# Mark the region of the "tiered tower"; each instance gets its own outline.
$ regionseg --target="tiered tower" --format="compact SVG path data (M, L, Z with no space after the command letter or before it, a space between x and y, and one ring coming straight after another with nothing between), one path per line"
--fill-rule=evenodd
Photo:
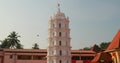
M47 56L47 63L71 63L71 53L70 38L71 40L70 35L69 22L69 18L64 15L65 14L60 11L60 6L58 3L58 9L56 13L50 18L49 23L49 32L48 41Z

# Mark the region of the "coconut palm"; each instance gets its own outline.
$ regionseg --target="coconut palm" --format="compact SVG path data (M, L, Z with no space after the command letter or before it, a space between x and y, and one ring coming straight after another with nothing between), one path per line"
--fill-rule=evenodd
M14 31L9 34L11 35L7 35L9 36L4 40L3 40L1 44L1 48L8 48L15 49L13 48L21 49L22 47L21 43L20 45L20 40L18 38L21 36L17 35L19 34Z
M16 48L16 46L20 44L20 40L17 38L21 37L17 34L19 33L16 33L14 30L9 36L8 34L8 39L10 44L10 48Z

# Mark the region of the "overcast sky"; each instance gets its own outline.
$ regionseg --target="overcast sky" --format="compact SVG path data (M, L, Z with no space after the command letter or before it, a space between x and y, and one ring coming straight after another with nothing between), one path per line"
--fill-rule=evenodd
M109 41L111 41L117 32L120 28L120 0L0 0L0 40L2 40L6 38L10 33L10 32L15 31L22 37L18 39L22 40L21 41L21 45L22 43L24 46L24 48L31 48L34 43L38 43L40 47L41 48L45 48L47 47L48 29L48 21L51 15L52 16L57 10L57 3L59 2L61 5L61 11L65 13L65 15L69 17L70 19L71 38L71 45L73 49L80 49L80 48L93 46L94 44L98 44L102 42ZM38 35L40 36L37 36Z

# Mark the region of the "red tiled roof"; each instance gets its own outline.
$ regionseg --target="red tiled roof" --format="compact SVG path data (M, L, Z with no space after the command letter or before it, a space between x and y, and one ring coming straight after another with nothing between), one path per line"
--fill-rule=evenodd
M72 53L94 53L92 54L96 53L92 50L71 50Z
M115 36L110 44L107 49L107 50L111 50L116 48L120 48L120 29Z
M47 49L3 49L3 51L7 51L6 52L8 51L19 52L47 52ZM94 55L95 52L91 50L71 50L72 53L93 53Z
M97 63L99 60L101 56L101 53L98 53L94 58L92 61L92 63Z
M99 52L91 62L92 63L97 63L102 60L104 60L104 62L109 63L112 61L111 55L109 53L101 52L100 54Z
M84 54L72 54L72 56L95 56L95 54L86 54L82 53Z
M11 52L47 52L47 50L45 49L3 49L3 51L9 52L13 51Z

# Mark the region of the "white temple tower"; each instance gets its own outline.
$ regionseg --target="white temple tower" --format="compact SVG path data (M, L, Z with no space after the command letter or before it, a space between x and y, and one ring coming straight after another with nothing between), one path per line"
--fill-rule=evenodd
M48 41L47 56L47 63L71 63L71 53L70 38L71 40L70 36L69 21L68 17L65 16L64 13L63 14L60 10L60 6L58 3L58 9L56 13L52 16L51 17L49 21L49 30L48 34L49 32Z

